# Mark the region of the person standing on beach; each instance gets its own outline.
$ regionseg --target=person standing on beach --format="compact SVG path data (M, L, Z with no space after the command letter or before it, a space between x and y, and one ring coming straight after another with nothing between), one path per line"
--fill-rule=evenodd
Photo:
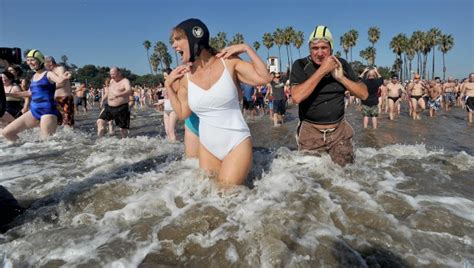
M425 109L425 103L423 98L422 98L425 92L426 88L426 87L420 78L420 75L416 74L414 77L414 81L409 84L407 89L411 94L410 100L412 105L412 116L413 120L420 120L422 116L418 115ZM419 113L418 108L418 107L422 109Z
M362 100L363 125L364 129L368 127L369 118L371 118L373 128L376 129L377 127L377 118L379 114L379 96L380 88L383 84L383 79L378 72L376 68L366 68L361 75L362 82L367 86L369 96L366 100Z
M394 120L396 110L397 110L397 114L400 114L400 104L402 93L404 92L404 88L403 87L398 80L398 76L396 75L392 75L391 80L387 85L388 109L389 107L389 118L390 120Z
M291 90L293 102L298 104L300 122L297 131L297 142L299 149L317 153L326 151L331 157L332 161L342 166L354 162L355 157L352 143L353 129L344 119L344 91L349 90L352 95L363 100L367 99L368 93L366 85L359 81L351 67L344 59L333 56L334 43L332 35L326 26L318 25L311 34L308 40L310 55L304 58L299 59L294 62L290 78Z
M107 103L101 111L99 115L99 119L97 120L98 134L99 137L103 137L105 130L105 126L108 121L114 120L116 125L121 129L121 134L122 138L127 137L130 126L130 113L129 102L133 92L129 80L123 76L120 70L116 67L112 67L110 70L110 78L111 76L110 84L106 93Z
M58 110L60 113L60 119L58 120L58 124L68 127L73 127L75 122L74 121L74 99L70 82L69 80L65 80L62 84L56 84L55 99L58 105ZM66 72L65 67L56 64L56 62L54 58L50 56L45 56L45 68L59 76Z
M468 80L464 83L463 84L461 88L462 95L465 99L465 107L467 111L468 115L468 122L472 124L473 123L474 103L474 72L469 74Z
M27 53L27 63L31 69L35 71L34 75L31 82L29 91L13 94L14 97L18 97L31 96L30 110L8 125L2 132L4 137L12 142L19 138L17 134L27 129L39 126L40 128L41 137L45 138L55 133L57 126L57 120L59 115L54 98L56 88L56 84L61 84L66 80L71 78L71 73L65 72L60 76L52 72L47 71L44 67L44 56L39 50L33 49Z

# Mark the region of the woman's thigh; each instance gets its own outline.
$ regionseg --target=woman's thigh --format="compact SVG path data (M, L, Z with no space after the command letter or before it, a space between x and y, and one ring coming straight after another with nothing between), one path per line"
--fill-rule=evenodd
M222 183L228 185L239 185L244 183L252 166L253 160L252 144L250 136L238 145L226 156L222 162L218 176L218 180Z

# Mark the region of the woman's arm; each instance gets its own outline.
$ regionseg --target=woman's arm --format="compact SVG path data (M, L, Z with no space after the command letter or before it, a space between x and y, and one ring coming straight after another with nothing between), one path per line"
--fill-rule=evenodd
M72 75L71 74L69 71L64 72L62 75L58 75L55 73L51 71L48 71L47 73L47 77L50 82L55 82L53 83L59 84L63 83L65 80L70 79Z
M188 96L187 87L182 79L187 72L189 72L189 65L183 65L174 69L167 77L165 81L165 86L167 95L175 112L180 120L184 120L191 115L191 111L188 104Z
M254 86L263 85L270 82L272 78L271 74L269 73L265 64L256 53L249 45L245 44L237 44L225 48L219 53L215 56L225 59L230 59L236 61L235 66L235 70L238 80L246 84ZM235 56L245 52L250 57L251 62L245 61Z
M4 94L8 97L14 97L27 98L31 96L31 91L21 91L20 87L16 86L15 85L12 89L13 92Z

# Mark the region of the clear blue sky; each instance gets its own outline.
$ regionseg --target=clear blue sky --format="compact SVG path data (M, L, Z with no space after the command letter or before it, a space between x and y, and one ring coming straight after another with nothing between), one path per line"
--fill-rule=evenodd
M353 60L362 60L359 56L359 52L369 46L367 31L370 26L379 26L382 36L376 45L377 53L376 63L380 66L392 66L395 56L388 47L392 37L399 33L406 33L409 37L414 30L426 31L433 27L438 27L444 33L454 35L455 46L446 56L448 74L461 78L474 71L474 0L400 0L396 1L372 0L350 1L336 0L332 1L268 0L215 1L211 0L175 0L171 1L133 0L0 0L0 46L27 48L36 48L59 59L61 55L67 55L69 62L81 67L86 64L124 67L140 75L149 72L145 51L142 44L144 40L168 42L171 28L183 20L192 17L199 18L207 24L212 36L221 31L226 32L229 40L237 31L243 34L246 42L251 45L255 41L261 42L263 33L272 32L278 27L292 26L297 30L303 31L306 38L317 24L327 25L335 38L336 50L342 50L339 45L339 37L350 29L356 29L359 33L359 41L353 49ZM442 53L436 50L436 74L442 76ZM267 50L263 45L258 52L265 59ZM270 55L279 55L275 45L270 51ZM302 56L308 53L307 46L303 45L301 49ZM282 48L283 62L286 62L286 54ZM292 54L297 57L299 53L295 50ZM174 52L169 48L174 61Z

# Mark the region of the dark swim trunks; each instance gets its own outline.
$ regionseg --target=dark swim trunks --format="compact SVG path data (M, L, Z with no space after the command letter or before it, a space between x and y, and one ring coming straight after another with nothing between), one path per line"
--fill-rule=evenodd
M21 116L22 114L21 110L23 109L23 106L21 101L6 101L6 112L7 112L12 116L15 118L17 118Z
M388 99L390 99L395 103L398 101L399 97L388 97Z
M110 105L105 105L98 118L108 121L114 120L116 125L121 128L124 129L129 129L130 127L130 112L129 108L128 103L126 103L116 107L108 106Z
M468 112L474 112L474 97L469 97L471 96L467 97L466 96L465 106Z

